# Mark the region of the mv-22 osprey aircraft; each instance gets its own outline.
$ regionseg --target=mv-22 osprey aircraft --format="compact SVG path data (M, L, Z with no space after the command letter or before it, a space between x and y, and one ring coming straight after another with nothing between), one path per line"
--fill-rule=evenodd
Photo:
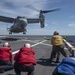
M4 16L0 16L0 21L3 22L9 23L13 23L13 25L9 28L7 28L9 32L9 34L16 33L24 32L22 33L25 34L26 34L26 28L27 24L34 23L40 23L40 27L43 28L44 28L45 24L45 18L44 14L50 12L56 11L60 9L58 8L50 10L40 10L39 17L40 18L27 18L23 16L18 16L17 18L13 18Z

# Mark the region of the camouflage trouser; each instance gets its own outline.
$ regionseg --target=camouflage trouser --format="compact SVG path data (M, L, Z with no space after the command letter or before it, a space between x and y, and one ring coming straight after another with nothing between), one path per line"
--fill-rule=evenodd
M64 46L62 45L58 45L60 46L53 46L50 58L50 61L52 61L55 55L57 56L56 59L56 61L59 61L60 56L60 52L64 57L68 57L66 51L64 50Z

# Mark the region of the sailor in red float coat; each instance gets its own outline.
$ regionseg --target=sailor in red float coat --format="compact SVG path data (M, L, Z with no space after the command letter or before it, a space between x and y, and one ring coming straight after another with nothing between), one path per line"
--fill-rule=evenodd
M30 66L28 65L34 64L35 66L36 62L34 55L35 53L33 49L24 47L20 49L19 53L17 53L17 54L14 59L16 59L14 60L21 64L24 64L26 66Z
M5 71L13 69L12 58L12 50L11 50L9 42L5 42L3 45L3 47L0 47L0 73L1 73Z
M28 73L28 75L34 74L33 73L34 69L34 65L36 65L35 55L34 57L35 53L33 49L32 49L29 43L28 43L24 45L25 46L21 48L19 52L15 55L14 59L15 61L14 68L15 72L17 75L21 75L20 72L23 71L27 71Z

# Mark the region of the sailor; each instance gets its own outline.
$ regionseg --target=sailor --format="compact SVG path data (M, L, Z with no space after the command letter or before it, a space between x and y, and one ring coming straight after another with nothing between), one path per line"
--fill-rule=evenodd
M53 75L75 75L75 58L73 57L67 57L63 59L62 62L61 61L59 65L57 65L57 66L54 70L52 74Z
M9 42L5 42L3 45L3 47L0 47L0 73L4 73L2 72L13 69L12 58L12 51L10 47L10 43Z
M21 48L19 52L15 55L14 59L15 61L14 66L14 70L16 74L17 75L21 75L22 70L24 72L28 72L28 74L26 75L34 75L34 65L36 65L35 54L34 50L32 49L30 44L28 43L24 44L24 47Z
M51 54L50 59L50 64L52 62L53 58L54 56L55 58L55 54L57 56L56 59L56 63L60 62L59 61L60 54L61 52L63 56L64 55L66 58L67 56L66 51L64 49L64 45L62 35L61 37L57 31L55 31L53 35L51 41L52 46L53 45Z

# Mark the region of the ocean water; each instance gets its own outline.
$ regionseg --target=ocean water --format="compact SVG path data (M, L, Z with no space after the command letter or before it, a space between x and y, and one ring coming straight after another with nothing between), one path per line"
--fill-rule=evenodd
M75 46L75 36L65 36L67 41L74 46Z
M37 37L38 39L48 37L46 38L50 38L54 35L0 35L1 36L7 36L16 38L23 37L24 37L24 38L28 36L31 37ZM64 39L66 39L71 45L75 46L75 36L73 35L74 36L68 35L62 35Z

